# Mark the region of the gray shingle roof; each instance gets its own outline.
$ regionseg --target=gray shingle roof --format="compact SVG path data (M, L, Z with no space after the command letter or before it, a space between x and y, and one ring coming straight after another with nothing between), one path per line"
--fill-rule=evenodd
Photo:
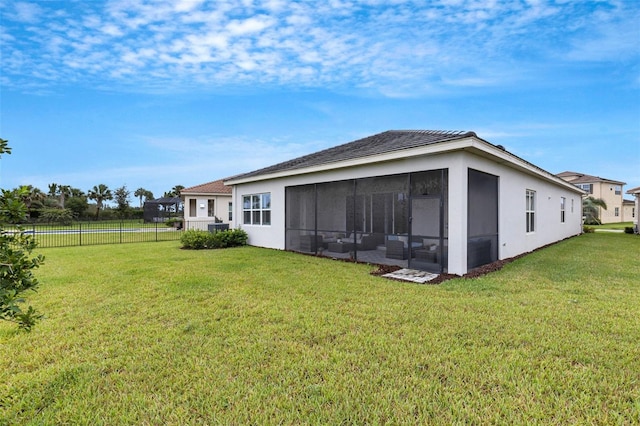
M250 172L230 177L224 180L230 180L246 178L286 171L294 170L359 158L429 145L442 142L472 137L477 137L474 132L464 131L405 130L390 130L304 156Z

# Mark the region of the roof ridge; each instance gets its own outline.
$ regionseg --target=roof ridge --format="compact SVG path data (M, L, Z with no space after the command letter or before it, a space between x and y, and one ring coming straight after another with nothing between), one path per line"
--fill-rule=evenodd
M356 140L328 148L246 173L233 176L223 179L227 181L288 170L293 170L354 159L373 155L384 154L405 149L410 149L442 142L446 142L467 137L478 137L474 132L466 131L411 130L389 130L372 135L363 137Z

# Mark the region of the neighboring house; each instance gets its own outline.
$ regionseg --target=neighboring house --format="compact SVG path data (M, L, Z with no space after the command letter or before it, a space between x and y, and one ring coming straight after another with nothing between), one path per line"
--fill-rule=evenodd
M580 189L470 132L420 131L388 131L255 171L225 179L225 184L233 186L234 226L246 230L251 245L318 254L334 258L349 258L373 263L395 265L436 272L463 274L470 269L500 259L508 258L581 233L581 197L584 193Z
M635 202L632 208L632 212L631 219L627 219L632 221L635 226L636 233L639 231L638 224L639 222L638 217L640 210L640 187L636 187L628 190L626 193L635 196Z
M635 222L636 220L636 208L635 201L633 200L624 199L623 202L623 207L622 207L624 222Z
M623 222L631 220L630 218L625 218L623 206L623 190L624 182L617 181L570 171L557 174L557 176L573 184L587 192L587 196L590 196L604 200L608 209L599 208L599 218L602 223L612 223Z
M185 229L195 229L208 230L209 224L220 223L230 223L232 219L232 198L231 196L232 188L225 185L222 180L215 181L183 189L180 196L184 199L184 213Z

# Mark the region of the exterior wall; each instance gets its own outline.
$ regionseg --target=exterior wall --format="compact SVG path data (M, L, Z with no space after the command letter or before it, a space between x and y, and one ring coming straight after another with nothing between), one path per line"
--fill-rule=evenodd
M191 195L185 194L184 211L185 229L195 229L208 230L208 224L215 223L215 218L208 216L208 200L214 200L214 215L225 223L231 223L228 219L228 203L232 201L232 195ZM196 202L195 216L192 217L191 202L194 198ZM199 207L203 204L204 208Z
M608 182L595 182L593 185L593 194L587 194L595 198L601 198L607 203L607 210L599 208L599 217L602 223L616 223L625 221L623 218L623 186L620 184L620 194L616 195L615 192L615 188L617 184ZM618 216L615 216L615 209L618 208Z
M464 154L464 162L465 166L487 173L499 176L499 259L505 259L578 234L582 232L582 222L581 195L575 192L536 176L523 173L506 166L472 154ZM535 190L535 232L526 233L526 218L525 207L527 190ZM565 222L561 224L561 197L565 197Z
M345 180L350 179L447 168L449 172L449 196L448 238L449 250L448 273L461 274L467 273L467 198L468 168L499 176L499 258L504 259L580 233L582 216L580 193L533 175L529 175L480 156L462 151L403 159L323 172L234 185L234 216L233 227L239 227L248 232L250 245L281 249L285 249L285 187L297 185ZM242 199L244 195L271 193L271 226L243 225ZM530 234L526 232L525 202L527 189L536 191L536 230ZM565 223L560 223L560 197L566 197Z
M637 210L636 208L635 201L631 202L626 202L623 204L622 213L622 221L625 222L630 222L637 223L637 219L636 214Z

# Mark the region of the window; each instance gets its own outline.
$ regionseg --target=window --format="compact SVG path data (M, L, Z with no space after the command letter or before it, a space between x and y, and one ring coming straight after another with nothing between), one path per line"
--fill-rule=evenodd
M526 232L531 233L535 231L535 191L527 190L526 193Z
M215 200L213 199L209 199L208 202L208 217L215 217Z
M614 211L614 215L615 217L619 217L619 207L615 207Z
M575 212L574 211L574 200L572 197L571 202L571 213Z
M561 197L560 202L560 219L561 223L565 223L565 209L566 199L565 197Z
M622 189L620 185L617 185L613 188L615 188L615 195L621 195L621 191Z
M189 200L189 216L192 217L196 217L197 215L197 200L192 198L192 199Z
M229 202L228 205L228 220L231 221L232 221L233 213L233 206L232 202Z
M635 207L633 207L632 210L632 218L635 218Z
M243 198L243 223L249 225L271 225L271 209L270 211L271 204L270 193L262 193L264 194L244 195Z
M578 184L577 186L581 189L585 191L590 194L594 193L593 192L593 184Z

